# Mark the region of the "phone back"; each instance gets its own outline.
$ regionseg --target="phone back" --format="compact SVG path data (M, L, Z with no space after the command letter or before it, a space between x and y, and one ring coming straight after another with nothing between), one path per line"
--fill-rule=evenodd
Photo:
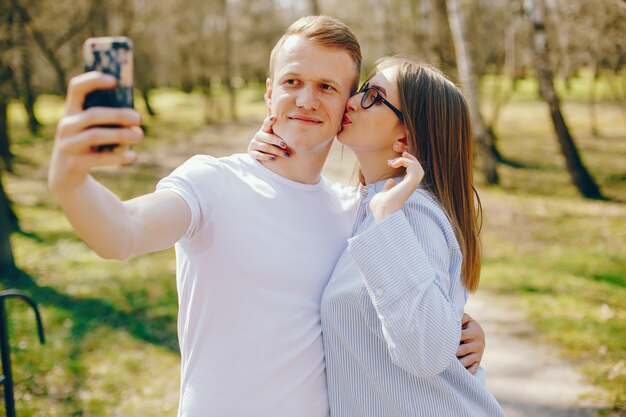
M83 46L84 71L100 71L114 76L120 81L116 88L109 90L97 90L87 95L83 108L87 108L96 106L113 107L124 107L133 108L133 50L132 41L126 37L95 37L86 40Z

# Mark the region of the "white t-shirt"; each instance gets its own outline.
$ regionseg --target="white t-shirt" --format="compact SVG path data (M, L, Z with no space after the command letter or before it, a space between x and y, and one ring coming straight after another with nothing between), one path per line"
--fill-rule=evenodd
M341 198L325 179L314 185L297 183L280 176L244 154L217 159L207 156L194 156L157 185L157 190L173 190L186 201L191 211L191 223L184 237L176 244L177 284L179 299L178 331L181 354L181 395L179 409L179 417L325 417L329 415L320 320L320 302L323 291L351 232L354 198Z

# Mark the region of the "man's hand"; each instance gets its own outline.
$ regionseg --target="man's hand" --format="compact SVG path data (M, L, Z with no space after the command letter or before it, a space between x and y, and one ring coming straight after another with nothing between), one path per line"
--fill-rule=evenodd
M69 84L64 115L58 124L49 172L48 183L54 194L73 190L83 184L92 168L97 166L122 165L133 163L137 156L132 151L116 152L97 152L96 147L100 145L117 144L121 146L138 143L143 138L143 132L140 127L141 117L138 112L132 109L96 107L82 110L86 94L98 89L107 89L115 87L117 81L114 77L98 72L90 72L73 77ZM106 128L105 125L121 126L118 128Z
M265 119L260 130L255 134L248 147L248 154L254 159L261 161L274 161L277 157L288 158L292 155L285 142L278 136L273 133L273 124L277 118L270 116Z
M457 357L463 365L467 369L473 374L475 374L480 364L485 348L485 335L483 330L479 323L473 319L468 314L464 313L462 319L462 323L461 342L456 354Z

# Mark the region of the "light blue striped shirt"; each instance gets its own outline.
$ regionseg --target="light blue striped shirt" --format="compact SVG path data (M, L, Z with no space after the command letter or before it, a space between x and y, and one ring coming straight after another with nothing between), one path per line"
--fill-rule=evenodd
M429 193L420 188L409 199L402 209L376 224L369 208L370 199L385 185L383 181L362 188L353 235L337 264L322 298L321 312L331 413L332 417L380 416L504 416L497 401L481 382L468 372L455 356L460 339L461 317L468 294L461 284L462 255L451 225L443 210Z

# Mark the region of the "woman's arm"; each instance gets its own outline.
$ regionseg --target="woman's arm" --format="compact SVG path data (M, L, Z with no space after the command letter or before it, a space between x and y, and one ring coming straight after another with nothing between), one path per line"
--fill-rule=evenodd
M402 157L389 162L393 168L406 167L406 177L397 186L393 180L388 181L382 191L373 197L370 206L377 224L349 240L349 250L361 272L373 305L377 312L391 358L397 365L418 376L430 376L445 370L455 360L461 332L461 315L448 296L452 284L460 285L460 265L452 272L451 265L462 260L459 248L450 248L444 229L449 224L442 210L421 192L414 193L424 175L422 167L414 156L404 152Z
M461 255L451 253L441 230L422 204L408 204L409 217L419 217L419 230L415 229L402 211L398 211L349 241L349 250L361 272L373 305L377 313L392 361L414 375L424 377L435 375L446 369L453 360L457 360L455 354L459 344L461 328L461 315L446 294L452 279L460 285L460 277L450 277L451 257Z

